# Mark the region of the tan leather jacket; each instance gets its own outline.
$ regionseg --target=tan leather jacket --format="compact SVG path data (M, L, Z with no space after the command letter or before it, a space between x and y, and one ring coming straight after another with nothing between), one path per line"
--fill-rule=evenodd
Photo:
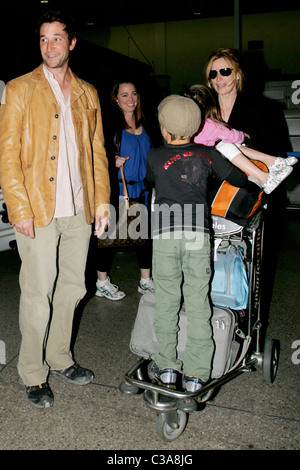
M55 207L56 183L59 137L60 109L40 64L34 71L7 83L0 109L0 184L7 207L10 221L13 225L22 220L33 217L35 227L47 226L53 218ZM107 159L104 144L100 104L97 92L93 86L77 77L71 71L71 108L79 152L79 168L83 190L84 210L87 223L93 223L95 214L102 215L108 206L110 198L110 189Z

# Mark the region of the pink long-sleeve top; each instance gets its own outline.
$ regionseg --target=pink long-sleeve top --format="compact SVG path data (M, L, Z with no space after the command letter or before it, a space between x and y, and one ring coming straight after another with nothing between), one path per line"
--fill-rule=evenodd
M217 141L229 142L234 143L240 144L244 141L245 137L243 132L235 129L230 129L223 125L215 122L208 117L205 122L203 127L199 134L194 137L194 142L200 144L212 147L214 147Z

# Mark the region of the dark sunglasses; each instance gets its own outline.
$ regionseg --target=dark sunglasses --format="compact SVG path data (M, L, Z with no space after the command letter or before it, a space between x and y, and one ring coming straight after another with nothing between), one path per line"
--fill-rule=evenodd
M230 76L232 72L233 69L231 68L222 68L218 70L211 70L209 73L209 77L210 79L214 79L216 78L218 73L219 73L224 77Z

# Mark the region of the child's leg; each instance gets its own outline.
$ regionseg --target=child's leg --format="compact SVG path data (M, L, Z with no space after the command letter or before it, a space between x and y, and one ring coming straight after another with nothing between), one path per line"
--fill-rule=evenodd
M254 178L258 180L261 184L266 194L270 194L276 187L280 185L283 180L293 171L292 166L280 161L288 159L281 159L281 157L273 157L263 154L252 149L247 148L248 153L253 156L250 158L260 161L264 163L268 166L269 172L266 172L260 169L254 164L246 157L242 154L238 155L232 159L232 163L239 168L249 175L249 179ZM267 161L272 161L269 159L275 159L271 165L267 164ZM254 154L260 157L258 158L254 158ZM277 160L280 160L279 165L277 165Z
M239 146L241 152L249 158L253 160L260 161L268 166L269 171L279 171L283 169L287 166L294 165L298 161L296 157L291 156L286 158L272 156L256 150L245 146Z
M244 146L239 146L240 151L247 157L253 160L257 160L262 162L266 164L268 167L274 164L277 157L269 155L251 148Z
M244 155L240 151L238 147L234 144L230 143L221 142L215 147L236 166L260 183L266 194L270 194L292 171L292 167L284 164L283 168L273 171L265 172L257 167Z
M176 240L173 233L167 233L164 240L162 235L153 238L153 262L152 271L155 287L155 309L154 328L160 348L160 352L154 359L159 369L171 368L177 370L181 370L181 362L177 357L178 314L180 309L182 273L181 267L180 240Z
M212 337L212 329L210 319L212 313L209 301L209 284L211 276L211 251L210 247L209 234L197 232L189 232L184 241L183 268L184 276L183 293L188 323L187 332L187 341L184 354L184 374L190 377L199 377L203 383L210 379L211 369L211 364L214 348ZM197 236L201 236L201 239L193 243L189 235Z
M266 183L268 179L268 173L263 171L251 162L241 151L239 147L234 144L225 142L221 142L216 145L216 149L222 153L226 158L230 160L232 164L236 166L243 171L248 175L256 179L262 185Z
M234 157L231 161L231 163L243 171L248 175L258 180L261 184L262 185L266 183L268 179L269 173L264 171L259 168L249 160L246 156L241 153L240 153Z

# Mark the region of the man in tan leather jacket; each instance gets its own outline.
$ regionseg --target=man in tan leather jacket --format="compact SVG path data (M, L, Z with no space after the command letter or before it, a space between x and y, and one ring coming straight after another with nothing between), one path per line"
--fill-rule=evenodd
M40 409L53 405L54 398L48 383L49 374L58 376L70 383L83 385L92 381L94 377L93 373L75 363L70 350L73 317L75 307L85 294L85 281L84 274L92 224L95 219L95 236L101 236L108 222L110 193L107 159L104 144L100 106L97 92L94 87L75 76L69 68L69 54L76 44L76 38L69 28L68 21L58 12L52 12L40 20L40 47L43 63L32 72L9 82L5 89L0 110L0 183L11 223L15 228L18 248L21 259L20 282L21 291L20 308L20 326L22 337L18 366L18 372L25 386L26 396L30 403Z

